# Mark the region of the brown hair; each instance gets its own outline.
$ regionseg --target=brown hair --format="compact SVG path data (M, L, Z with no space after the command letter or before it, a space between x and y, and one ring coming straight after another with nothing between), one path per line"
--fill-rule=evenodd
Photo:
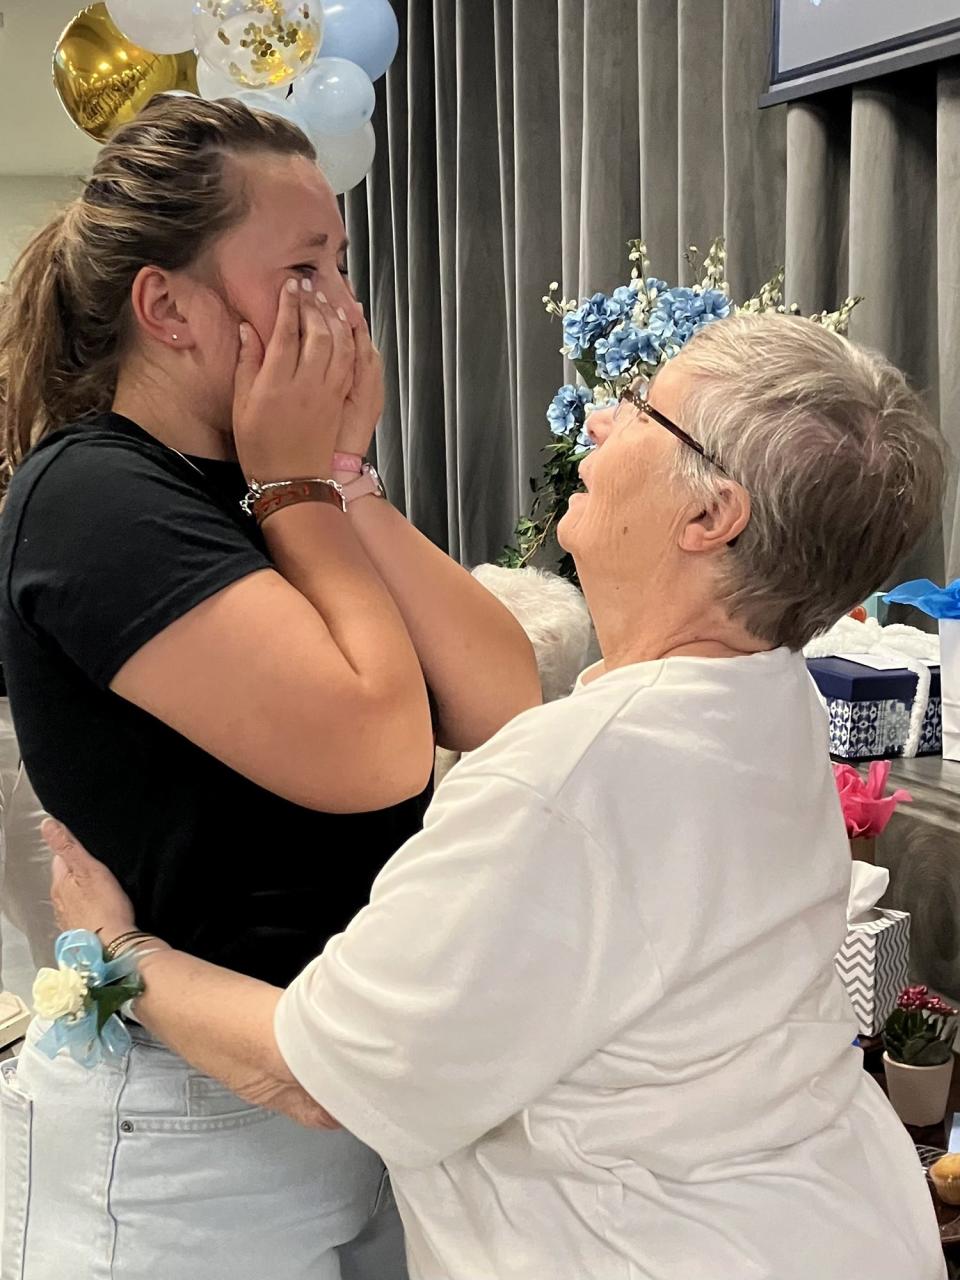
M940 517L947 461L943 438L901 372L884 358L809 320L766 313L745 314L709 325L692 339L680 357L693 378L683 408L683 424L751 495L751 516L746 528L724 557L719 593L728 608L756 637L797 650L887 583L903 559ZM690 449L678 451L678 466L697 491L707 498L727 481Z
M54 428L109 408L114 394L120 355L130 330L130 291L137 272L147 264L174 271L192 264L218 234L241 219L246 208L241 184L228 180L226 158L260 150L315 159L313 147L301 131L280 116L251 109L236 100L209 102L194 97L160 96L132 122L120 128L101 151L84 191L31 240L15 265L0 303L0 444L4 482L34 443Z

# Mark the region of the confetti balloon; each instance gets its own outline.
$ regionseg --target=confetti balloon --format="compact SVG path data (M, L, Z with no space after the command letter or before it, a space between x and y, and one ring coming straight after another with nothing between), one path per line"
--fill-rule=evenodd
M289 84L312 65L322 40L323 15L319 0L195 0L194 36L197 52L213 71L229 78L240 88L271 88Z
M216 71L202 59L197 61L197 81L200 96L208 100L214 100L236 96L242 93L258 94L264 97L283 98L289 93L289 87L284 85L277 89L244 90L233 78Z

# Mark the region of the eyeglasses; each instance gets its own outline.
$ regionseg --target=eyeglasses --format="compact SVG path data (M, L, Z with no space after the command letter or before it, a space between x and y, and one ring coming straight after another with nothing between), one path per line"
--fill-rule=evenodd
M667 430L675 437L717 468L724 474L729 476L729 472L715 457L708 453L702 445L668 417L649 404L649 396L652 380L642 376L635 379L621 394L620 400L633 404L641 413Z

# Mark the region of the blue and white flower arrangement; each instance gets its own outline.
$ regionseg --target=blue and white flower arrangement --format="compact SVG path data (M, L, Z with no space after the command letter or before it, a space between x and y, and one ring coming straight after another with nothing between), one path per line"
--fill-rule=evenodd
M738 305L732 301L726 275L726 254L722 238L717 238L704 257L692 246L686 256L695 283L673 286L651 274L643 241L629 241L630 281L607 295L599 292L581 300L558 297L559 284L553 282L543 300L547 313L562 320L564 342L560 352L573 364L578 380L560 387L545 413L553 439L547 446L542 482L530 481L534 496L531 513L517 523L516 545L505 550L502 563L516 568L527 564L550 542L556 525L565 512L571 495L579 488L578 465L585 452L594 446L587 429L590 412L616 402L636 376L652 376L658 366L675 356L702 327L737 313L772 311L799 315L798 305L784 305L782 268L751 298ZM814 314L811 320L845 334L852 310L862 299L849 296L837 311ZM558 572L576 582L576 574L571 557L563 555Z
M40 968L33 986L34 1011L39 1018L50 1020L51 1024L36 1042L36 1048L52 1059L63 1049L81 1066L91 1069L104 1061L118 1061L131 1045L130 1035L118 1014L126 1003L142 993L143 983L136 969L136 958L130 954L114 960L108 958L98 937L88 930L72 930L60 935L55 948L56 968Z

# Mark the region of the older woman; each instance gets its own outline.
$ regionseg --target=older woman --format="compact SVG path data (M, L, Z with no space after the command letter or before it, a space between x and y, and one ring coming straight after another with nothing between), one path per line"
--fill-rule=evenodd
M937 515L944 467L939 440L898 371L809 321L766 316L734 318L708 327L646 387L633 386L616 409L590 419L598 447L581 465L584 486L559 528L576 561L604 654L570 698L520 716L444 781L420 833L387 864L365 909L284 992L162 948L145 957L137 1019L188 1058L244 1096L320 1123L327 1112L384 1155L407 1229L409 1269L420 1280L850 1280L938 1280L945 1272L931 1206L913 1146L851 1046L855 1026L832 960L843 936L850 861L830 768L826 720L799 648L879 585ZM124 896L61 828L56 892L64 923L118 935L133 925Z

